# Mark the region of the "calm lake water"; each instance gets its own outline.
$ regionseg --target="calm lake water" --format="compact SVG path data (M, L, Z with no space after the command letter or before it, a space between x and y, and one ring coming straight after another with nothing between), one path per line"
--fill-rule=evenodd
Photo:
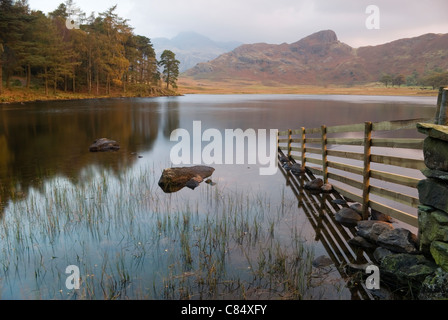
M309 261L326 252L304 214L297 207L297 199L286 185L283 174L261 176L258 164L216 165L212 178L217 184L213 186L203 183L194 190L185 188L176 193L166 194L158 187L157 182L163 169L171 166L170 151L177 142L170 141L171 132L179 127L193 133L193 121L201 121L202 130L217 129L224 134L224 129L280 129L351 124L362 122L434 117L436 97L324 96L290 95L188 95L180 97L117 99L31 103L0 106L0 297L4 299L190 299L253 298L354 299L353 293L346 288L345 281L334 271L318 276ZM118 152L90 153L88 149L92 142L102 136L118 141L121 147ZM70 264L79 267L81 281L79 289L70 289L66 282L71 273L65 270Z

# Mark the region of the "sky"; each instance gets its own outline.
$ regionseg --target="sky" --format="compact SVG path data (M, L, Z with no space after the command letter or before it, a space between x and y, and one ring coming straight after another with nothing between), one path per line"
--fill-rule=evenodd
M438 0L413 1L405 0L285 0L127 0L75 0L75 5L88 15L92 12L98 14L117 4L117 14L122 17L128 19L136 34L154 38L162 37L171 38L182 32L196 32L216 41L237 41L249 44L263 42L272 44L293 43L315 32L330 29L336 32L339 40L353 47L382 44L402 38L414 37L427 33L448 33L448 0ZM47 13L56 9L64 0L28 0L31 9Z

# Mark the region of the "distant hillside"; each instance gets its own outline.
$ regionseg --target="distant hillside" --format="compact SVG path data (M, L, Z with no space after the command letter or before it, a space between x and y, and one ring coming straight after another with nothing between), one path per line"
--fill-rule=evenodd
M239 42L220 42L214 41L202 35L192 32L182 32L172 39L164 38L155 38L151 40L157 56L158 58L164 50L171 50L176 54L176 58L181 62L179 68L181 73L182 72L193 67L198 63L206 62L211 60L226 52L228 52L242 44Z
M226 53L211 61L200 63L183 74L184 76L199 80L221 81L228 79L263 81L273 81L281 83L301 85L346 84L357 84L378 81L383 73L410 75L415 71L422 75L436 68L440 70L448 71L448 34L428 34L413 38L403 39L380 45L354 48L339 41L335 32L330 30L325 30L313 34L294 43L277 45L262 43L242 45L230 52Z

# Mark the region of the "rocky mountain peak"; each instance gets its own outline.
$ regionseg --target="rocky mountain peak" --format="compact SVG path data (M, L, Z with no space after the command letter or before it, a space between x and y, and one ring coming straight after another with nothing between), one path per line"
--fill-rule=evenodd
M297 42L299 42L313 44L327 44L335 42L339 41L338 40L336 33L332 30L323 30L318 32L317 32L310 35L304 38Z

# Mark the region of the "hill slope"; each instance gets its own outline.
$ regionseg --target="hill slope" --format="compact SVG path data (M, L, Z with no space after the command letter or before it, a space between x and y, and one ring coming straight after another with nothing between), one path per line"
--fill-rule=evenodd
M224 53L232 50L242 44L238 42L220 42L214 41L202 35L192 32L182 32L172 39L164 38L155 38L151 40L157 56L158 58L164 50L171 50L176 54L176 58L181 62L179 67L181 73L182 72L193 67L198 63L208 61L213 59Z
M212 61L200 63L185 72L183 76L199 80L221 81L226 80L271 81L287 84L305 85L342 84L356 84L377 81L383 73L389 73L409 75L415 70L421 74L437 67L444 70L448 69L448 34L428 34L413 38L397 40L383 45L362 47L356 49L339 41L335 32L330 30L326 30L317 32L294 43L277 45L261 43L240 46L230 52L221 55Z

